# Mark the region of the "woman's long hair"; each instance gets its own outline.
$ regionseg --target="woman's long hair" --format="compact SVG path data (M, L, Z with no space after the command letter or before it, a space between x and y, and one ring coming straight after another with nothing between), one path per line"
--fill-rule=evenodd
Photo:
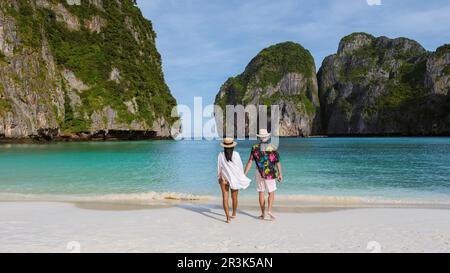
M224 148L224 151L225 157L228 162L232 161L233 151L234 153L234 148Z

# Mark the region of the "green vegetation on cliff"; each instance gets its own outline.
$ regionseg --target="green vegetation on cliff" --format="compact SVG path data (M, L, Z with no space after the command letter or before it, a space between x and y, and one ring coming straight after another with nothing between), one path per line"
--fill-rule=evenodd
M357 39L362 36L372 40L376 38L372 35L364 32L354 32L342 38L340 42L342 44L348 43L354 41L356 39Z
M438 57L442 57L444 54L449 53L450 53L450 44L446 44L437 48L436 52L436 56Z
M443 70L444 75L449 76L450 74L450 64L446 65L446 66Z
M2 98L0 98L0 117L1 117L6 113L11 110L11 106L8 101Z
M301 113L304 113L308 115L312 115L316 112L317 108L315 107L311 101L307 96L303 94L299 95L294 95L290 96L278 93L276 93L276 94L268 98L263 98L262 101L262 105L269 107L272 105L276 105L283 101L292 103L297 108L296 110Z
M314 60L310 52L297 43L291 42L286 42L271 46L261 51L250 63L246 72L251 74L255 72L261 73L260 80L263 88L267 84L277 84L284 75L288 73L300 73L307 77L313 76L315 72L312 68L314 67Z
M5 63L6 61L6 57L0 50L0 63Z
M18 10L14 9L11 5L6 12L15 18L17 28L20 35L20 38L23 46L34 48L38 48L41 46L42 38L41 34L42 32L42 17L39 16L35 18L36 15L32 5L29 2L29 0L17 0Z
M307 136L313 134L319 130L319 105L317 80L314 60L310 52L300 45L293 42L286 42L274 45L264 49L250 61L243 73L235 77L230 78L224 83L216 97L215 104L219 106L226 112L226 106L246 105L264 105L270 108L275 105L280 107L280 133L284 136ZM248 121L245 126L249 126ZM224 124L224 128L228 125Z
M11 110L11 106L9 102L4 97L4 88L2 83L0 83L0 117L3 117L5 113L6 113Z
M250 62L243 73L233 78L229 78L222 88L227 88L226 96L222 98L216 97L216 104L223 107L228 104L243 103L248 103L244 98L249 88L264 88L268 86L276 86L284 76L289 73L301 73L305 78L315 77L315 65L314 60L310 52L300 45L293 42L283 42L264 49L255 57ZM275 98L267 98L265 104L269 101L275 102Z
M64 90L64 119L62 123L62 128L63 133L82 132L88 132L91 125L91 121L80 116L76 117L74 112L71 106L71 100L67 93L68 93L65 85L63 81L62 85Z
M387 87L388 93L377 98L375 106L379 111L388 110L393 110L406 104L409 104L415 101L419 101L425 98L428 93L424 85L425 79L424 80L426 69L426 61L423 60L415 64L411 63L404 63L401 67L398 74L387 83Z
M375 103L369 107L369 113L376 113L380 111L391 110L411 101L422 99L427 93L425 86L426 58L427 54L417 42L404 38L391 39L384 37L376 38L368 33L354 33L345 37L341 41L341 46L351 43L358 44L357 39L361 45L361 39L367 38L368 42L350 52L351 56L340 71L340 79L345 82L348 82L369 88L382 82L386 85L387 92L376 98ZM388 79L378 79L375 76L380 70L390 74ZM399 69L392 65L392 59L401 64ZM410 44L413 46L405 46L405 44Z
M448 114L445 110L446 82L444 77L450 69L448 62L445 58L441 58L450 51L450 46L445 45L437 49L435 53L427 52L420 44L413 40L405 38L397 38L377 37L364 33L355 33L343 38L340 43L337 53L326 58L318 74L322 125L325 134L341 135L352 134L404 134L408 135L444 133L448 131Z
M72 132L88 131L91 122L90 117L95 111L99 111L109 106L117 112L116 121L123 124L129 124L134 121L146 123L149 130L157 118L162 117L170 124L176 120L171 117L171 110L177 104L165 82L161 66L161 57L157 51L155 44L156 35L152 28L151 22L145 19L133 0L103 1L101 9L87 0L81 0L81 5L68 5L65 0L47 0L50 6L62 5L69 14L78 21L78 29L69 28L67 20L63 22L54 8L33 5L29 0L17 0L19 9L9 8L8 14L14 17L21 41L22 47L37 51L41 49L44 42L48 43L52 55L61 71L67 69L74 72L75 76L90 88L80 93L81 103L75 109L71 109L70 103L65 103L66 118L61 126L65 131ZM136 113L130 113L124 102L135 100L138 109ZM110 79L111 72L115 68L120 75L118 80ZM89 27L93 24L97 24L98 32ZM74 118L74 112L79 112L78 118ZM65 99L69 100L66 89Z

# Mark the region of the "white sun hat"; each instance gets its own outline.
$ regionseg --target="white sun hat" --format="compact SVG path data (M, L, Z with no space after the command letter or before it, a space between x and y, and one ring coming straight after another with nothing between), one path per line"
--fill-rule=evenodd
M271 134L266 130L268 129L260 129L259 132L260 133L256 135L257 137L262 138L270 138Z

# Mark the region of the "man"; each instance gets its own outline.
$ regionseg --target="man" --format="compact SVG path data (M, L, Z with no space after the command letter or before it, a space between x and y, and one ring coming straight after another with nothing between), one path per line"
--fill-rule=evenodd
M268 214L271 220L275 220L272 210L276 189L277 191L276 182L276 178L280 184L283 179L281 166L278 151L277 153L276 147L269 143L270 137L271 136L266 129L260 129L258 136L260 143L253 145L250 156L245 171L246 177L254 159L256 163L256 175L257 189L259 193L259 199L262 215L261 213L260 219L264 220L266 216L265 209L265 192L267 191L269 195L268 198Z

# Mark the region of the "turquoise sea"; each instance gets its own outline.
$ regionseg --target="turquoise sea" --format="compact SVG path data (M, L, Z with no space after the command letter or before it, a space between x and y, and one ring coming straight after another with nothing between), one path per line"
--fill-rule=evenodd
M0 199L41 197L44 199L81 197L94 199L103 196L119 196L123 199L154 198L160 193L171 192L173 196L191 194L197 196L219 196L220 191L216 179L217 154L221 149L216 141L197 141L98 142L37 144L8 144L0 145ZM307 139L287 138L281 140L279 149L284 170L285 181L279 187L279 195L302 198L327 197L331 198L344 197L357 197L365 199L419 202L450 203L450 138L317 138ZM252 141L240 141L237 149L244 161L248 158ZM255 183L251 187L240 194L248 196L256 196Z

